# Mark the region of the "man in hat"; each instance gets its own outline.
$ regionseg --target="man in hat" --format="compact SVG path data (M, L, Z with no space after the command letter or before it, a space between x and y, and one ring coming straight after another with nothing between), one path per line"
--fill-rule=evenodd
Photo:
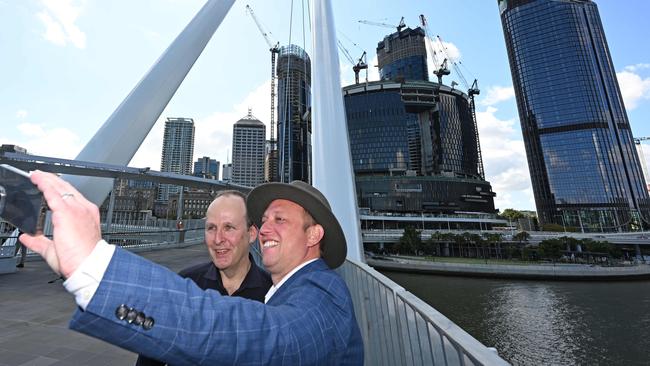
M181 277L188 278L195 282L201 289L212 289L225 296L235 296L263 302L272 283L269 274L258 267L249 251L249 247L257 238L258 230L249 217L246 206L246 195L236 190L223 190L218 192L206 211L204 236L205 242L211 261L186 268L178 272ZM141 355L136 362L136 366L163 366L165 363Z
M344 235L326 200L318 190L302 182L264 184L253 190L247 200L248 213L260 224L260 236L265 265L269 269L273 283L264 304L245 299L224 296L212 291L203 291L191 281L182 279L167 269L101 240L98 209L70 185L52 174L36 171L30 177L43 193L51 210L54 227L54 240L42 236L20 236L27 246L44 257L53 270L67 278L63 286L73 294L79 307L70 324L71 328L116 345L171 364L363 365L363 345L354 313L350 294L343 280L332 270L344 261L346 250Z

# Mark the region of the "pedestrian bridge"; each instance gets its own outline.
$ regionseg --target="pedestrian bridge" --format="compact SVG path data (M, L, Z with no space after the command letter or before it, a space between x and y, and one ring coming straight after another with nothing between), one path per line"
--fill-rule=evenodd
M363 262L361 239L344 109L342 103L338 56L331 4L326 0L313 0L310 5L312 36L312 124L312 184L326 196L342 226L348 243L348 261L338 270L346 281L352 294L357 318L364 338L366 365L497 365L506 364L494 350L487 348L437 311ZM63 165L56 169L72 174L64 177L91 202L100 206L114 186L112 179L123 174L139 175L144 173L153 180L171 179L177 182L177 177L156 176L147 167L135 171L125 168L130 161L231 7L235 0L208 0L203 7L79 153L75 160L102 164L91 177L78 175L76 164ZM146 231L147 224L117 223L109 215L103 231L108 241L135 250L171 247L190 241L201 242L203 224L198 220L177 233L175 226L157 225ZM12 259L11 239L6 241L0 259L5 268ZM135 225L138 231L128 231L128 225ZM40 348L45 344L34 343L33 347ZM190 186L190 182L174 184ZM29 302L26 307L40 305ZM223 183L214 181L215 186Z
M496 350L485 346L432 307L411 293L365 263L349 259L337 270L345 280L352 295L356 315L364 340L366 359L366 365L507 365L505 361L499 357ZM140 225L117 223L111 225L114 231L104 231L104 238L135 252L145 254L156 251L164 252L174 248L191 246L202 247L204 220L194 220L186 221L186 228L181 232L175 228L175 220L162 220L156 225ZM5 245L0 246L0 273L12 273L16 271L13 245L15 238L8 234L4 236ZM253 252L259 262L259 253L253 245ZM31 254L29 259L41 261L37 255ZM108 227L104 222L102 229ZM0 228L6 224L0 223ZM183 236L183 241L178 240ZM33 266L28 262L28 267Z

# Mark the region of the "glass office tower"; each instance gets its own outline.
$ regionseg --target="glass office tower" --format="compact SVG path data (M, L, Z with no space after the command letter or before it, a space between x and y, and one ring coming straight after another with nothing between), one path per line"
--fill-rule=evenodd
M589 0L498 0L499 6L537 209L540 222L576 227L586 231L607 231L632 230L649 221L649 201L637 153L596 4Z

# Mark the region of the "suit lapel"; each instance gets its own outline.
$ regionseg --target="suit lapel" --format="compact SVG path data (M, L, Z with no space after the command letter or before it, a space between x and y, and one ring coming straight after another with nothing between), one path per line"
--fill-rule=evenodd
M277 291L271 298L267 304L272 305L279 305L284 304L291 293L291 288L295 287L301 283L302 279L310 273L327 269L328 267L322 259L318 259L302 268L297 272L292 275Z

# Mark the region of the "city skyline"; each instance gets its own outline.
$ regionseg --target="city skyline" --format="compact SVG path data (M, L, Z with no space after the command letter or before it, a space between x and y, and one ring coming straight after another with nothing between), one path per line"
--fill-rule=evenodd
M0 63L8 73L0 112L9 126L0 133L1 143L18 144L37 154L73 158L202 5L203 1L141 3L80 1L37 1L14 3L0 1L0 9L8 18L2 23L7 29L1 36L10 56ZM534 209L530 181L496 1L440 1L403 4L384 2L370 6L368 2L351 4L334 0L333 7L340 40L355 58L364 49L368 52L369 80L377 80L375 45L393 29L358 24L359 19L397 24L402 14L408 27L417 28L419 13L427 16L432 34L440 34L448 44L449 52L457 55L470 72L465 72L466 79L478 78L482 93L477 98L477 111L486 176L497 195L495 202L498 208ZM196 156L209 156L226 163L232 137L232 125L249 107L268 126L270 105L270 60L268 48L253 21L244 11L245 3L237 2L164 112L130 165L158 168L164 118L179 115L195 118L197 126ZM650 136L650 127L644 124L650 114L650 51L642 47L644 30L650 27L642 18L650 9L648 3L635 3L635 7L617 7L615 3L600 0L598 4L634 136ZM251 0L251 7L280 44L288 44L289 1L276 5ZM303 47L300 9L298 4L294 10L293 42ZM350 64L339 54L344 87L355 80ZM461 81L452 74L443 82ZM635 23L634 31L625 27L623 23ZM307 53L310 34L306 31ZM234 62L231 54L240 54ZM226 68L239 70L230 74ZM451 16L435 16L443 12ZM359 79L366 79L363 70Z

